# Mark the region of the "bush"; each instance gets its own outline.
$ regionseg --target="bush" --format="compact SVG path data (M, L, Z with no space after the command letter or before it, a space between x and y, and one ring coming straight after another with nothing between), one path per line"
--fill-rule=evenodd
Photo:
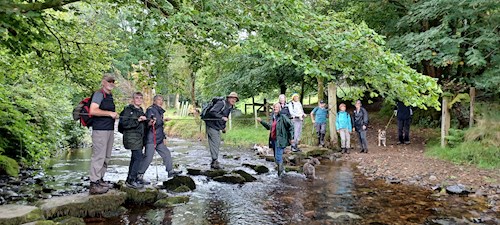
M17 177L19 172L19 166L15 160L6 156L2 155L0 155L0 173L1 175L5 175L5 174L13 177Z

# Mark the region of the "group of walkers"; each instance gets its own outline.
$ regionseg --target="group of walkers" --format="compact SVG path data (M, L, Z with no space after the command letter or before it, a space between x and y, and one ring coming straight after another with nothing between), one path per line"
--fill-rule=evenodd
M170 152L165 143L164 123L171 118L164 118L163 97L159 95L154 96L152 105L144 112L141 106L144 100L141 92L135 92L132 96L131 104L127 105L120 114L119 130L123 133L123 143L125 148L131 150L131 157L126 185L131 188L140 188L151 183L144 179L144 175L152 161L155 151L161 156L169 178L182 172L174 170ZM92 95L89 114L92 118L92 152L90 170L90 194L99 194L106 193L111 185L103 179L110 161L114 138L114 124L118 116L111 91L115 86L115 78L111 75L104 75L101 82L102 88ZM286 103L286 95L279 95L279 101L273 105L273 112L267 123L260 118L256 118L269 132L269 147L273 149L279 175L284 174L284 169L282 156L285 148L291 145L292 152L300 152L299 145L304 119L307 117L299 100L299 94L293 94L290 102ZM224 98L219 100L208 108L202 118L205 122L211 161L210 168L215 169L224 169L218 161L221 141L221 132L225 132L229 115L239 99L237 92L232 92ZM349 153L350 145L350 135L353 131L357 132L362 153L368 153L366 134L368 123L368 113L362 106L361 101L357 100L352 116L346 111L346 104L340 104L336 120L336 128L341 138L341 145L342 153ZM319 146L325 146L326 125L328 114L328 110L324 101L320 100L317 107L313 109L310 115L315 128ZM399 101L395 113L398 118L398 130L399 142L409 144L409 127L412 111Z

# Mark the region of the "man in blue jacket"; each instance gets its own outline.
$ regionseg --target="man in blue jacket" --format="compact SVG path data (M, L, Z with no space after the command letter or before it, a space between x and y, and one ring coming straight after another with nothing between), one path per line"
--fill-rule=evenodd
M164 139L166 139L166 136L164 132L164 121L169 121L171 118L164 118L163 113L164 115L165 111L162 107L163 105L163 98L160 94L153 97L153 104L147 109L146 114L146 118L154 120L154 122L148 125L146 137L145 157L141 165L141 169L138 171L139 175L137 180L142 183L146 185L150 183L143 179L143 175L148 168L153 159L154 154L156 150L162 158L165 166L168 173L168 177L172 177L175 175L180 174L180 172L173 169L173 165L170 151L169 150L164 143Z

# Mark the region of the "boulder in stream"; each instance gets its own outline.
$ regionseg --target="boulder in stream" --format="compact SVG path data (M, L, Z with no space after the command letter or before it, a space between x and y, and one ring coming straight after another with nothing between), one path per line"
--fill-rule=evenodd
M10 225L14 225L31 222L39 220L43 218L42 211L38 208L34 206L7 204L9 205L0 205L0 224Z
M125 185L120 186L120 190L126 193L127 195L126 201L131 203L138 204L151 204L158 200L159 199L158 195L160 194L157 188L149 188L136 189L130 188Z
M238 174L244 178L246 182L252 182L258 179L255 178L255 177L248 173L242 170L235 170L237 171L233 171L233 173Z
M188 176L176 176L171 179L163 182L163 186L166 187L164 188L170 191L173 191L182 186L187 186L190 190L194 190L196 189L196 185L192 178Z
M128 195L124 192L113 190L108 191L110 192L100 195L90 195L87 193L78 194L53 198L40 201L38 205L42 211L44 216L48 219L65 216L72 216L82 218L87 216L94 217L103 215L103 213L116 210L124 203Z
M213 179L216 181L226 183L237 184L241 184L245 183L246 180L241 175L237 174L230 174L232 175L227 174L222 176L216 177Z
M244 162L243 166L248 167L252 169L258 173L259 174L268 173L269 171L269 170L266 166L260 165L256 165L245 163Z

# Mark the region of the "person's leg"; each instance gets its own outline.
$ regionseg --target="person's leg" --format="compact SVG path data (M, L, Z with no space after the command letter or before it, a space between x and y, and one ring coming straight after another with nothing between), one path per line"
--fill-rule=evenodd
M366 134L367 132L368 131L364 130L360 132L360 136L362 145L362 148L366 154L368 152L367 143L367 139Z
M278 175L281 176L283 174L284 170L283 161L282 157L284 150L285 149L277 146L276 147L275 159L278 166Z
M209 127L206 128L208 138L209 148L211 155L212 161L214 161L218 160L218 156L220 145L221 139L220 135L220 131L217 130Z
M107 170L109 163L111 159L111 155L113 147L114 139L114 131L105 131L105 133L103 134L106 138L106 145L105 158L103 166L100 171L101 177L101 181L104 176Z
M138 174L142 174L141 175L145 173L150 165L153 159L153 157L155 153L155 149L154 144L146 144L145 150L145 154L144 154L139 167Z
M351 140L350 134L348 130L347 129L345 133L346 143L346 149L347 153L348 153L351 146L350 145L350 138Z
M131 181L135 181L137 177L141 164L141 160L143 159L142 149L138 150L131 150L131 159L129 169L128 177L127 179Z
M167 172L171 173L173 169L171 154L168 148L162 143L156 146L156 150L162 158L163 160L163 164L165 165L166 169Z
M357 135L358 137L358 141L359 147L361 150L362 153L363 151L363 143L362 145L363 140L362 142L361 132L360 130L356 128Z
M326 128L326 123L321 123L320 130L321 136L320 140L321 138L320 143L323 147L325 142Z
M405 143L409 143L410 141L410 136L409 138L410 130L410 119L408 119L404 121L404 139Z
M106 153L107 141L107 137L104 135L105 131L96 130L92 130L92 152L90 170L90 181L93 182L98 182L102 177L101 173L103 166L105 163Z
M346 149L346 139L345 132L346 134L346 129L340 129L339 132L340 133L341 145L342 152L343 154L345 147Z
M398 143L404 143L403 133L404 121L399 119L397 120L398 130Z
M319 123L314 123L314 127L316 132L318 141L318 145L321 145L321 124Z

